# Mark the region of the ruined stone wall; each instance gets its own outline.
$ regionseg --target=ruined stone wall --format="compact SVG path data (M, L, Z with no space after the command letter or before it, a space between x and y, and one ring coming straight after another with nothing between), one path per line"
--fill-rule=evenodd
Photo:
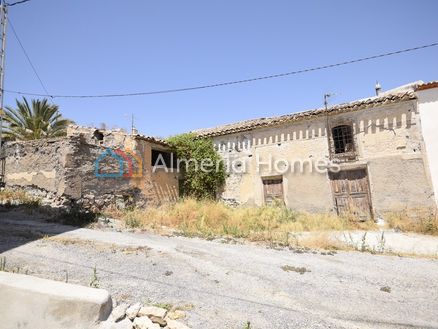
M231 173L226 182L222 197L227 200L235 200L240 203L262 205L264 202L262 178L283 176L285 204L290 208L313 211L326 211L334 208L334 202L327 173L322 174L312 171L281 173L281 168L269 168L262 166L260 172L256 171L257 157L263 161L269 157L287 159L291 164L298 160L310 160L329 159L329 150L326 129L327 119L330 127L347 122L353 126L357 157L354 161L340 164L342 169L366 168L369 175L372 203L374 211L377 215L389 211L403 210L405 208L421 208L434 206L433 188L424 159L425 152L416 100L350 112L299 121L268 128L261 128L246 132L214 137L215 146L226 162L237 159L247 164L245 173Z
M151 148L159 149L164 151L168 149L159 143L130 136L120 131L100 131L95 129L76 127L70 128L67 137L53 140L43 140L8 143L6 147L7 156L6 165L6 186L12 188L22 188L44 199L46 203L54 206L69 207L78 207L96 211L111 205L116 205L120 208L131 206L143 207L176 200L178 196L178 181L176 174L163 172L153 173L151 165ZM125 150L130 150L143 160L139 163L134 163L133 171L142 173L141 177L96 177L96 161L108 148L112 150L120 149ZM117 173L119 169L119 162L111 157L105 157L99 164L98 169L100 173ZM129 171L125 162L123 168L124 175Z
M120 147L125 145L130 138L130 136L124 130L120 129L110 130L100 129L92 127L81 127L83 126L70 125L67 129L67 137L81 137L83 143L94 145L98 145L106 147L115 148Z
M66 160L66 170L64 179L67 185L65 194L76 201L82 207L97 210L110 205L120 204L127 205L133 205L135 201L138 201L138 190L130 186L129 180L122 178L100 178L95 176L96 160L106 150L106 146L102 145L87 144L85 138L81 137L69 137L69 139L74 139L78 138L79 142L74 144L70 151ZM101 172L117 172L118 164L114 159L108 158L107 161L101 162L99 168Z

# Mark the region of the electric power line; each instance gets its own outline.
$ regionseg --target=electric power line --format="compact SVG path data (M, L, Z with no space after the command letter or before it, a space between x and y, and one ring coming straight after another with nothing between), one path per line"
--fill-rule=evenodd
M331 68L352 64L395 55L438 46L438 42L433 43L416 47L399 50L361 58L349 60L337 63L303 69L295 71L264 76L245 79L198 86L186 87L180 88L151 91L128 93L109 94L91 95L49 95L52 98L101 98L118 97L141 96L160 94L173 93L198 90L233 85L247 83L262 80L277 78L294 75ZM48 95L34 93L10 90L5 90L5 92L18 94L43 97Z
M46 96L50 98L54 97L50 95L45 86L29 56L14 27L14 26L9 18L8 17L8 22L14 35L20 46L25 56L31 67L41 86L45 93L46 94L42 96ZM23 0L25 1L14 3L16 4L25 2L31 0Z
M12 3L5 3L7 7L8 6L9 7L25 3L31 0L21 0L23 1L19 1Z

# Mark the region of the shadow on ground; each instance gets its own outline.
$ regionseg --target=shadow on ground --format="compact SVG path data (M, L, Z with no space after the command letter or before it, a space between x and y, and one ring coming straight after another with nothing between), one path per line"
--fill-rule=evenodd
M56 235L75 230L88 224L96 220L97 214L86 212L81 209L77 209L70 211L62 211L45 206L32 206L32 207L21 205L16 206L6 205L8 206L0 205L0 253L7 251L36 240Z

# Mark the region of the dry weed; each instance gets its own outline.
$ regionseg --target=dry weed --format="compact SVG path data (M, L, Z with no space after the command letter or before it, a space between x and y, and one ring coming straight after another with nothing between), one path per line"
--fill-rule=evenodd
M418 209L414 210L409 211L405 210L399 212L395 212L387 214L386 218L389 228L397 229L406 232L413 232L423 234L438 235L438 214L436 209Z
M232 208L220 202L208 200L197 200L188 198L173 204L167 204L159 207L143 209L137 209L122 211L111 209L107 215L125 220L126 227L137 228L145 228L158 230L162 227L177 229L187 236L198 236L206 238L222 237L243 238L253 241L264 241L284 245L291 245L289 232L316 231L322 231L366 229L374 228L374 223L370 221L361 223L347 218L339 217L333 214L314 214L303 212L298 212L279 205L256 207L244 207ZM326 241L321 237L319 242L314 239L305 243L331 247L332 250L337 248L334 242Z

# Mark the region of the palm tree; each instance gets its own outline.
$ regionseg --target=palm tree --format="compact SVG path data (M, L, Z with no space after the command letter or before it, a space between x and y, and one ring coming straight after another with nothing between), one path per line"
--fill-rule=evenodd
M22 101L16 100L17 108L6 107L4 117L6 124L4 136L7 138L18 140L27 140L66 136L66 127L74 121L63 118L58 109L58 105L50 104L47 99L33 99L30 105L27 99L23 97Z

